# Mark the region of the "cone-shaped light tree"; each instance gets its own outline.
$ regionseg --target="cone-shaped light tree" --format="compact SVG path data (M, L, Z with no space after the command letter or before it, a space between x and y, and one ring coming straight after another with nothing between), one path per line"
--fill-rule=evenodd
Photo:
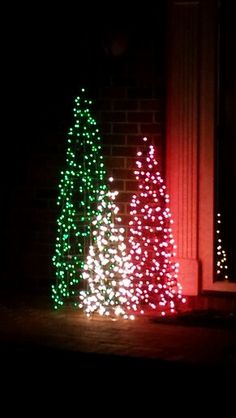
M173 222L168 204L169 204L169 197L166 192L166 188L158 168L158 163L156 159L156 150L154 146L147 143L147 138L142 138L147 146L144 152L139 151L137 155L135 175L138 182L138 189L137 193L133 195L131 205L130 233L129 240L131 255L131 260L134 267L133 273L131 277L134 289L134 295L138 300L135 308L139 313L144 313L151 308L163 315L176 313L180 304L186 302L182 295L182 288L178 280L178 263L174 262L175 250L175 244L171 226Z
M224 248L223 248L221 232L221 214L217 212L217 216L216 223L217 221L216 232L216 280L228 280L228 268L226 252Z
M124 242L124 228L120 227L121 218L118 215L119 209L114 201L118 192L105 192L101 191L98 201L98 214L92 223L93 227L92 241L86 261L84 266L83 277L85 281L85 290L80 292L80 308L81 306L89 317L94 311L101 315L112 316L120 316L126 319L134 319L134 315L130 314L132 299L137 300L134 296L130 277L132 270L131 257L126 252L126 246Z
M65 169L61 173L58 202L60 212L57 221L58 226L55 253L53 257L53 263L56 274L56 282L52 287L52 297L54 301L54 306L57 310L67 300L73 301L78 284L82 278L82 271L87 249L89 245L91 229L91 219L97 214L97 201L98 195L101 190L106 190L104 165L101 153L100 136L95 120L91 115L90 106L92 102L86 98L84 89L82 89L80 96L75 99L74 110L74 124L70 129L68 134L67 145Z

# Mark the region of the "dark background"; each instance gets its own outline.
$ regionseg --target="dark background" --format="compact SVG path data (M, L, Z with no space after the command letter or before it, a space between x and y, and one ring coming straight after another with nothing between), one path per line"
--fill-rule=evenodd
M221 225L223 244L227 254L230 280L236 281L235 241L236 231L236 223L235 219L236 213L236 205L234 196L235 192L236 170L235 158L236 154L236 79L236 56L235 52L236 34L236 5L232 0L220 1L219 18L219 69L218 120L219 125L217 147L217 159L216 168L217 172L216 193L216 202L218 210L221 214L222 225Z
M1 189L2 201L1 209L2 253L2 277L1 286L18 290L49 286L52 279L51 257L55 240L56 220L56 200L58 188L59 174L64 164L66 145L66 134L73 121L72 107L74 99L82 87L86 88L88 97L95 99L101 87L114 83L118 86L120 73L132 78L134 71L129 71L130 67L140 74L149 64L147 50L155 42L155 55L154 64L157 74L164 74L165 58L165 0L155 5L148 1L145 6L136 4L128 6L126 2L102 4L55 5L50 7L42 4L27 6L23 5L5 8L2 17L6 24L2 36L2 90L1 95L3 112L2 139ZM46 215L51 227L44 228ZM43 273L38 273L43 264L45 268ZM49 245L40 244L46 240Z
M71 125L73 101L81 87L85 87L90 97L95 98L99 88L108 85L123 73L133 76L133 68L140 75L150 63L145 54L151 44L155 43L155 55L153 59L155 70L162 82L164 96L166 83L166 1L162 0L153 5L149 2L139 5L129 5L125 2L103 4L63 5L48 6L40 4L31 6L17 5L3 9L2 18L5 24L2 30L2 60L1 91L2 117L1 162L1 197L2 283L8 287L21 288L28 285L25 275L30 280L31 271L36 272L39 261L36 251L32 256L32 242L39 241L40 233L40 217L44 217L44 208L50 213L50 205L55 205L59 176L55 178L55 171L59 174L64 162L66 139L66 133ZM216 186L218 206L222 214L222 231L229 262L231 279L236 277L234 239L236 232L234 193L235 171L235 108L236 89L235 84L236 65L234 48L236 36L235 31L235 8L234 1L222 2L220 12L221 32L219 129L218 182ZM37 186L43 179L37 167L44 165L50 191L42 193ZM47 231L49 243L54 243L56 215L51 209L51 230ZM49 254L46 263L44 253L44 265L50 265ZM35 227L36 211L38 224L36 232ZM50 203L45 203L47 196ZM54 252L51 246L49 253Z

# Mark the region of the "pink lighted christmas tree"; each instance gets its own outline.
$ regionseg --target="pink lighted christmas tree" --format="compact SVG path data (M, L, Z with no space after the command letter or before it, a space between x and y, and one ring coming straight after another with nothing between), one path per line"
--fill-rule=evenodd
M177 312L180 304L186 301L182 294L182 288L178 281L178 264L172 259L175 255L175 244L171 226L173 222L170 210L168 206L169 202L169 198L162 178L158 169L158 163L156 159L156 151L154 146L147 144L147 138L142 139L147 145L147 151L137 153L136 169L134 173L138 182L138 191L132 198L130 216L131 214L129 242L131 250L131 258L134 268L131 278L134 286L134 295L139 300L133 304L134 310L143 313L152 309L164 316L166 314L173 314Z

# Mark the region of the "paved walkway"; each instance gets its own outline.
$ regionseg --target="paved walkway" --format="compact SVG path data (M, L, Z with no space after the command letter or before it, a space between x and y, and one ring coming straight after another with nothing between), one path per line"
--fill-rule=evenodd
M225 407L231 408L230 401L235 405L236 347L234 320L224 319L202 314L190 314L175 320L159 319L150 316L138 318L133 321L118 320L114 321L98 316L89 319L79 311L67 309L56 312L43 299L35 302L30 297L26 299L10 299L0 303L0 364L2 401L7 400L7 411L11 407L19 409L21 403L24 409L29 404L32 417L42 405L45 412L48 408L48 401L53 404L53 411L56 405L60 408L63 402L76 408L77 414L81 409L81 402L88 412L92 407L103 412L108 408L108 397L111 401L113 410L108 416L113 416L119 406L124 411L126 400L131 403L132 414L134 406L139 410L143 400L145 404L145 416L151 416L153 412L147 413L148 406L154 407L155 416L163 405L168 413L172 407L182 412L184 408L191 417L199 406L199 416L205 409L207 401L210 405L210 412L214 404L218 409L220 399L223 405L223 416L231 416L232 412L227 414ZM48 396L47 404L43 406L43 398Z
M187 369L209 368L213 370L223 370L232 373L236 373L236 345L234 325L235 321L224 320L217 318L189 314L175 320L159 319L151 316L137 318L133 321L120 319L113 320L98 316L88 318L81 312L67 308L60 311L54 311L49 307L41 306L39 301L35 306L31 303L1 303L0 308L1 321L0 327L1 352L4 353L4 358L20 358L24 356L45 355L64 359L69 358L68 354L85 366L92 365L107 367L131 367L163 368L180 367Z

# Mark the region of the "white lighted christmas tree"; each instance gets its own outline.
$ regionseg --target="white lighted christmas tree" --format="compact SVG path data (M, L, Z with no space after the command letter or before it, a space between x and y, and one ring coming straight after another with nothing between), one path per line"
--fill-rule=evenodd
M101 140L95 119L92 117L90 108L92 102L86 98L84 89L82 89L80 96L76 97L74 107L74 123L68 134L65 168L61 173L61 178L59 186L59 194L57 203L60 210L57 221L58 226L53 264L55 270L56 280L52 287L52 295L55 309L63 305L66 300L73 301L78 288L78 284L82 278L82 271L90 238L91 230L91 219L97 214L97 196L101 190L106 190L104 165L100 141Z
M138 312L143 313L151 308L162 315L176 313L180 304L186 302L182 295L182 288L178 280L178 263L174 262L175 252L175 244L171 226L173 222L169 206L169 196L166 192L166 188L158 168L158 162L156 158L156 148L152 145L148 144L147 138L142 138L146 146L144 152L138 151L136 163L137 167L134 173L138 182L138 189L137 193L133 195L131 205L130 234L129 239L131 256L131 260L134 267L131 278L134 289L134 296L138 298L135 308Z
M221 233L221 214L217 212L217 218L216 223L217 221L216 236L216 276L217 274L216 280L228 280L228 269L226 252L224 248L223 247Z
M93 230L92 241L84 267L83 276L86 289L80 292L80 306L89 317L94 311L101 315L112 316L121 316L125 318L134 319L133 315L130 313L132 297L136 300L132 292L132 285L130 281L130 276L132 269L132 265L130 261L130 255L126 255L126 246L124 242L124 228L120 227L121 218L118 215L119 209L114 201L118 192L105 192L101 191L98 201L98 214L92 223Z

